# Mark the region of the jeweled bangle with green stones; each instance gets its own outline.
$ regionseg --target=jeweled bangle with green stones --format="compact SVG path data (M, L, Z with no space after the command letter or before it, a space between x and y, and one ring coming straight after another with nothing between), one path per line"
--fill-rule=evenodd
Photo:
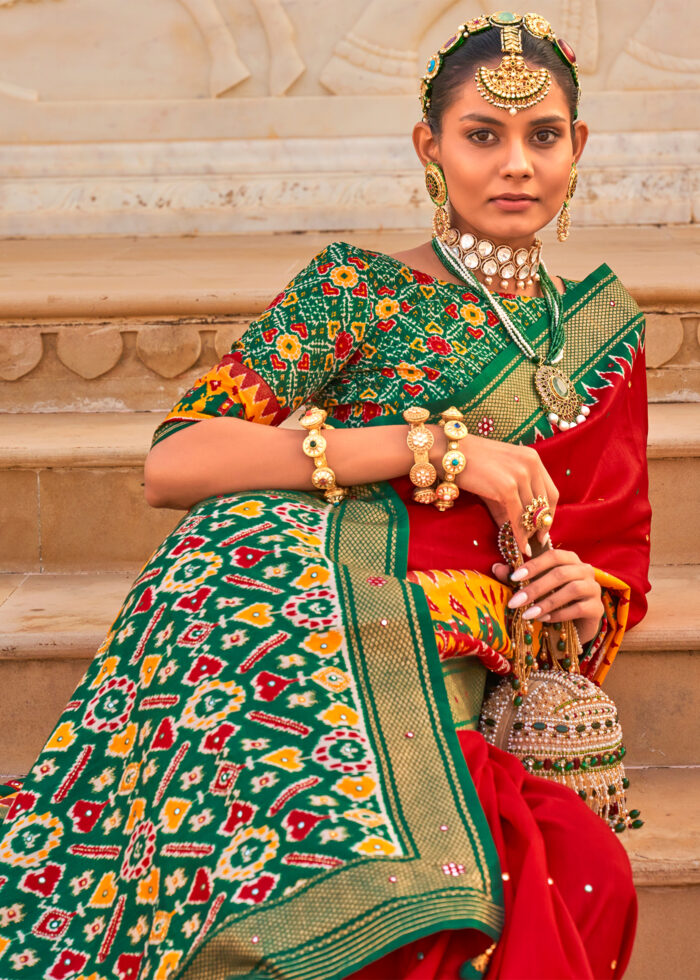
M444 469L444 478L435 491L436 495L435 506L441 511L451 508L459 495L459 488L456 484L456 476L466 467L466 458L459 448L460 441L469 433L461 412L453 406L441 413L440 424L443 428L448 441L448 447L442 459L442 465Z
M319 408L313 408L308 410L300 420L300 425L308 432L302 444L304 454L314 460L314 470L311 477L314 488L322 490L326 500L335 505L339 504L347 494L347 489L337 485L334 472L328 464L325 454L327 446L326 440L321 433L327 416L326 412Z

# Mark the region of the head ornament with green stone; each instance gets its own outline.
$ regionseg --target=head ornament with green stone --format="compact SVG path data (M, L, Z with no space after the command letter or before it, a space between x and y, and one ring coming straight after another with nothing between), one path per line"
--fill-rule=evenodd
M556 37L548 21L537 13L516 14L505 10L488 16L479 16L461 25L458 29L429 60L421 84L421 101L424 121L428 116L433 84L448 57L468 40L470 36L494 29L501 30L502 62L495 68L482 66L477 69L475 77L478 90L486 101L513 114L535 105L545 97L551 84L551 73L545 68L528 68L522 53L522 29L538 40L547 40L570 71L576 88L578 105L580 90L575 54L567 42Z

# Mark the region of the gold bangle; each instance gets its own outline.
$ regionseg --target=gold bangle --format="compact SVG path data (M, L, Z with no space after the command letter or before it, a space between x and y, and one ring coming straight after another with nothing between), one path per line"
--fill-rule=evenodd
M443 428L448 441L448 448L442 459L442 464L444 471L444 477L435 491L436 495L435 505L440 511L444 511L452 507L459 495L460 491L455 481L458 474L463 471L466 465L466 458L459 448L459 443L468 433L463 414L453 406L442 412L440 424Z
M329 466L325 453L327 443L321 431L325 427L326 412L319 408L315 407L308 410L300 420L300 425L308 432L302 444L303 453L314 461L314 470L311 477L312 483L315 489L322 490L326 500L335 505L339 504L347 494L347 489L337 485L334 472Z
M424 424L430 414L428 410L418 407L410 407L403 412L403 418L409 425L407 440L408 447L414 454L414 463L410 469L409 476L414 486L413 497L415 502L426 504L433 503L436 499L434 484L437 477L437 473L429 457L429 452L434 444L434 437L431 431Z

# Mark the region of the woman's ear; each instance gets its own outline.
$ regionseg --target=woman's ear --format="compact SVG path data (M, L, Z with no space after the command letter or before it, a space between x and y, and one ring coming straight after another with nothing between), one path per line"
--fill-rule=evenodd
M589 128L585 122L581 120L577 120L574 124L573 144L574 160L578 162L582 154L588 139L589 133Z
M412 135L414 147L421 164L425 167L430 161L439 162L437 142L428 123L422 121L417 123L414 127Z

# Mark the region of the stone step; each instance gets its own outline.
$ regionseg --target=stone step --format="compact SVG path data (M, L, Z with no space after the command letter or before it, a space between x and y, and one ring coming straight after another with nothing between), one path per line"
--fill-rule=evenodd
M308 232L188 238L101 238L0 241L0 287L4 298L0 315L0 412L90 412L167 410L187 387L226 351L233 340L310 258L333 239L332 235ZM581 279L604 260L611 265L647 314L647 351L649 392L651 401L700 401L700 285L687 272L698 248L696 227L627 227L578 229L564 249L554 244L551 231L544 234L549 265L556 273ZM425 234L409 231L338 231L337 235L361 246L392 254L425 240Z
M0 572L43 571L136 570L181 517L181 512L150 509L144 501L142 465L153 433L163 413L68 414L0 416L0 524L4 530ZM700 552L700 523L697 518L700 495L700 404L651 404L648 454L654 515L652 529L652 561L656 564L693 564Z
M624 833L621 838L630 856L639 898L639 917L637 939L625 980L653 980L661 976L675 977L679 980L695 980L698 976L698 955L697 924L700 919L700 828L697 817L700 810L700 767L672 767L666 768L628 769L631 785L628 798L632 806L640 809L646 824L641 829Z
M347 240L363 248L392 253L428 240L427 230L353 230L334 233L309 231L187 237L132 237L0 239L0 279L3 295L3 317L7 320L61 317L124 317L147 314L184 316L256 314L314 255L333 240ZM553 227L542 233L551 272L578 279L607 261L645 310L689 309L699 311L700 283L688 273L698 255L698 229L690 225L593 227L577 229L563 249L557 246Z
M0 669L0 770L22 772L42 746L90 659L94 656L130 587L133 573L104 573L0 575ZM700 728L691 691L700 688L700 608L695 600L700 584L700 566L673 567L661 566L653 569L650 611L645 621L628 635L605 687L619 706L630 765L700 765Z

